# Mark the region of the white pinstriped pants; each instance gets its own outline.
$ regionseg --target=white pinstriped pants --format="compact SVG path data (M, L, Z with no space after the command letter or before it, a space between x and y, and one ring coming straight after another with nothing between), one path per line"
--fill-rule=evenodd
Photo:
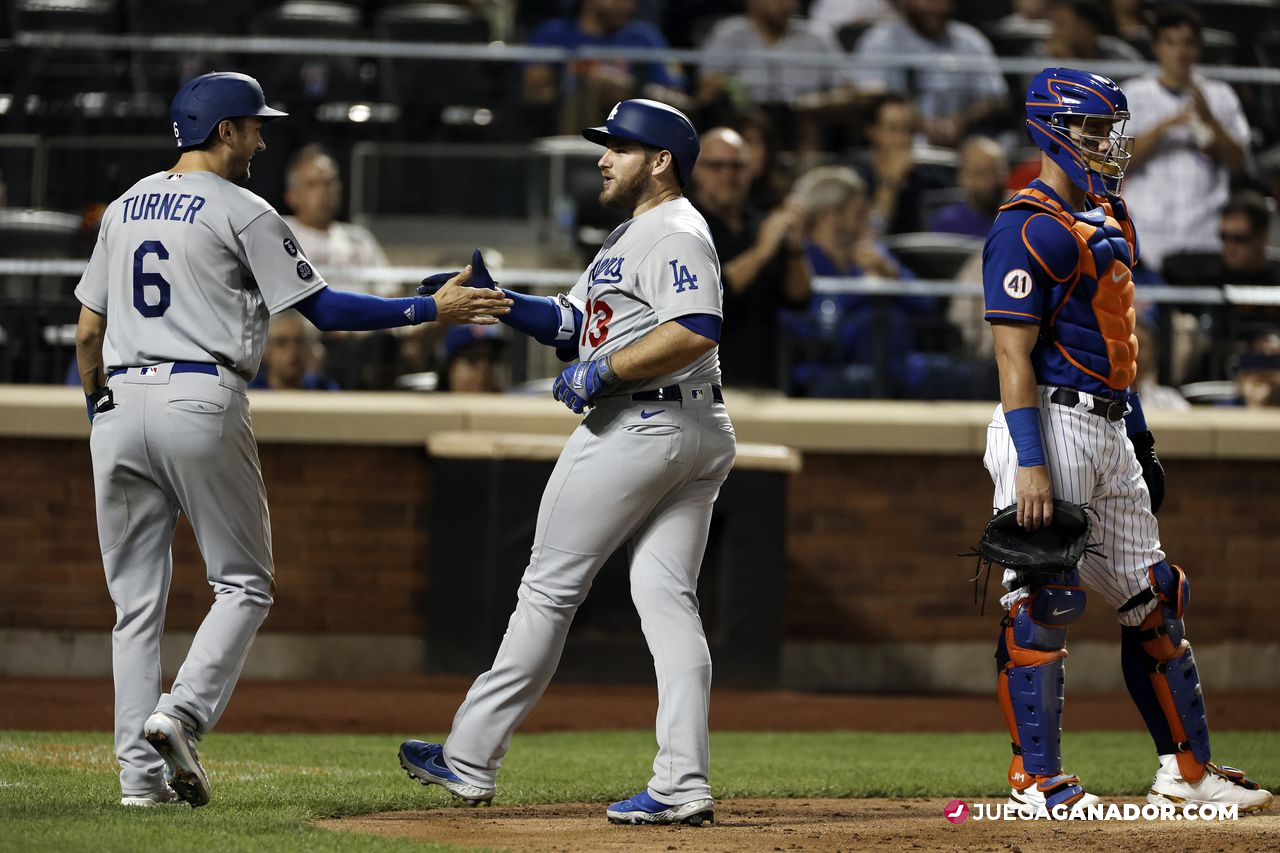
M1124 420L1112 421L1088 411L1094 399L1083 392L1075 408L1048 401L1056 386L1040 386L1040 428L1054 497L1089 506L1093 513L1092 542L1100 553L1086 554L1079 565L1083 585L1101 594L1116 611L1135 595L1150 586L1147 568L1166 557L1159 543L1158 528L1140 466L1126 435ZM1001 405L997 406L988 429L984 463L995 484L993 507L996 511L1016 502L1015 481L1017 458ZM1155 606L1155 600L1117 616L1122 625L1137 626ZM1006 610L1027 592L1012 587L1017 575L1006 570L1002 582L1009 591L1000 601Z

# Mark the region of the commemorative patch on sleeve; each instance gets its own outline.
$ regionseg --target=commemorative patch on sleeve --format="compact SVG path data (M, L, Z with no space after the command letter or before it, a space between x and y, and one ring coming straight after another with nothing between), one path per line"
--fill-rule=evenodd
M299 260L296 267L298 277L305 281L313 277L313 269L306 260Z
M1015 299L1022 299L1029 295L1032 289L1032 280L1028 271L1021 269L1014 269L1007 273L1003 280L1003 290L1011 297Z
M294 241L290 238L287 237L283 239L283 246L286 253L292 257L296 257L298 254L298 249Z

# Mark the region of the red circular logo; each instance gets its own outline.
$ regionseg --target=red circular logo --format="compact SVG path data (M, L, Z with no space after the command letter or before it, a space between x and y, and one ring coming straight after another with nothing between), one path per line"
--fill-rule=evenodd
M963 822L969 818L969 808L962 800L956 799L946 804L944 811L944 815L947 820L955 825Z

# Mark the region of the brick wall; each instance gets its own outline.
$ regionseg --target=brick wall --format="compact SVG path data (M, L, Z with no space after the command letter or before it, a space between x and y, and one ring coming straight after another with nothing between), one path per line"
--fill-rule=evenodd
M973 545L987 513L992 488L978 458L811 454L791 485L786 630L790 640L894 641L907 642L994 639L998 577L993 583L984 618L972 605L972 560L953 556ZM273 523L278 595L264 630L278 632L419 635L425 589L430 482L426 452L416 448L264 444L261 452ZM0 627L105 631L115 619L99 563L87 443L82 441L6 439L0 450ZM1188 622L1192 640L1271 642L1272 603L1280 596L1280 574L1273 569L1280 551L1280 525L1273 520L1280 501L1280 462L1204 462L1180 459L1169 462L1169 495L1160 518L1171 559L1188 567L1194 588ZM175 574L167 620L173 630L194 630L212 599L193 536L184 522L175 541ZM1112 639L1115 623L1098 595L1072 637Z
M272 521L278 595L264 630L407 635L421 634L419 614L426 586L428 468L424 450L399 447L333 447L275 444L260 447ZM0 627L89 630L110 628L115 611L105 588L98 548L88 445L81 441L7 439L0 444L0 538ZM174 576L166 625L175 630L195 630L213 599L192 530L182 519L174 543Z

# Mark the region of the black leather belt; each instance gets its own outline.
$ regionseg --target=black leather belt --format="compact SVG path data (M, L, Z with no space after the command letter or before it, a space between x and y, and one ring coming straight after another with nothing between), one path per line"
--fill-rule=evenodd
M186 362L174 362L171 370L171 374L187 373L199 373L217 376L218 370L216 365L206 363ZM130 368L126 367L122 367L111 370L108 377L114 377L126 373Z
M683 402L681 388L678 384L657 389L632 394L632 401L657 402ZM721 386L712 385L711 390L714 403L724 403ZM698 394L698 389L691 389L690 394Z
M1111 400L1095 396L1093 400L1093 404L1087 411L1092 414L1103 417L1110 421L1119 421L1125 416L1127 408L1126 402L1122 400ZM1051 402L1068 407L1076 407L1081 401L1081 395L1075 390L1063 388L1053 390L1049 398Z

